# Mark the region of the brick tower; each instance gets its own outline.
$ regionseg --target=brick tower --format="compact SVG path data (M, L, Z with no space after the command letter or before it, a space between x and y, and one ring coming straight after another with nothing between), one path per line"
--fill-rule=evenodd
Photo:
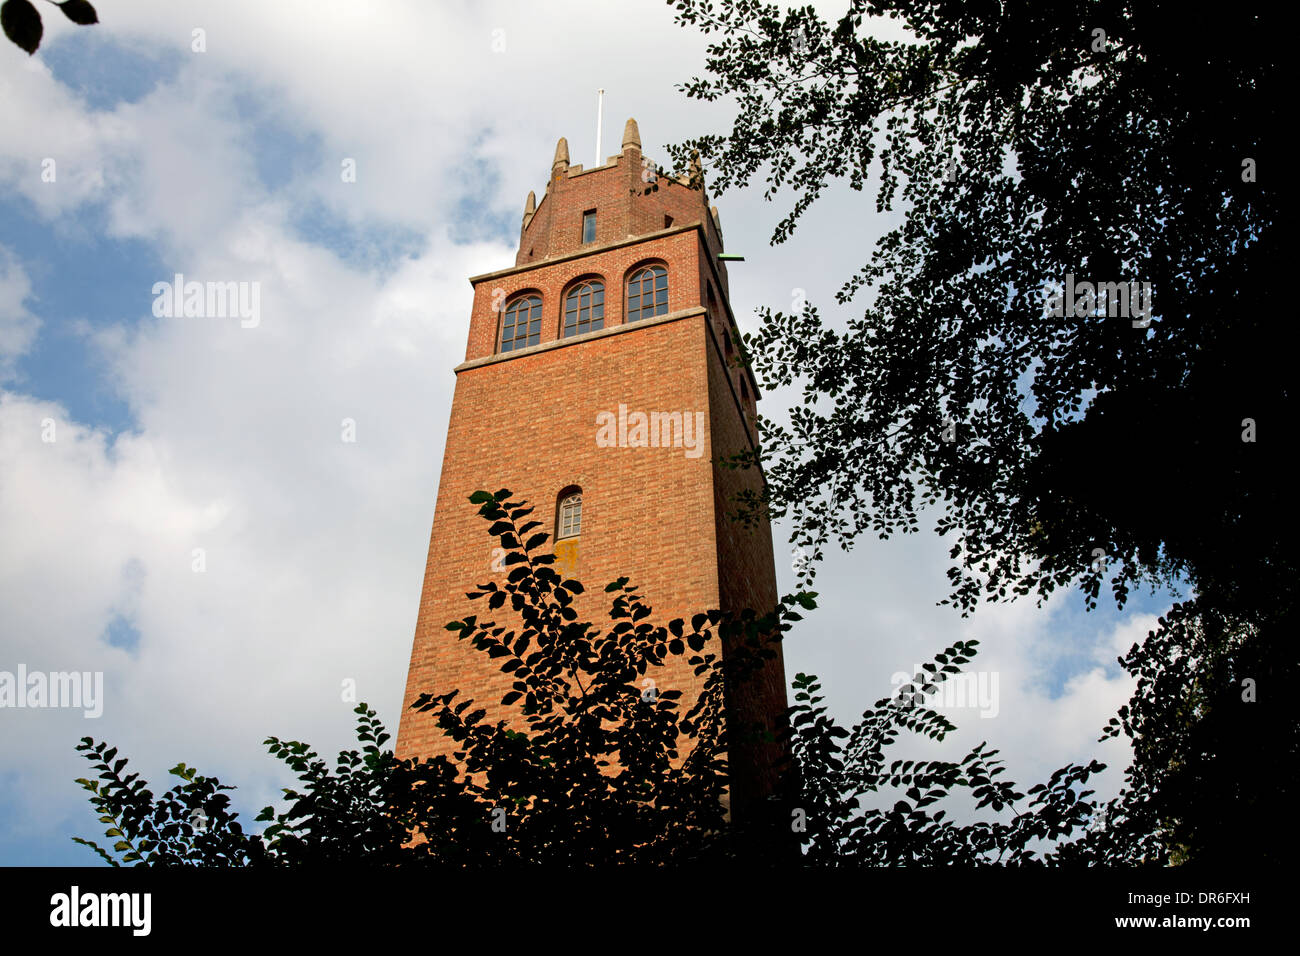
M737 348L718 213L708 205L700 176L657 179L643 158L636 122L627 121L620 153L592 170L569 164L567 143L560 139L542 202L528 194L515 266L471 278L474 293L465 360L459 365L397 746L399 758L451 752L431 716L410 710L419 694L457 689L486 707L490 721L510 716L498 703L512 681L482 654L460 642L444 624L482 610L464 592L493 575L493 541L467 497L476 490L505 488L537 508L533 516L550 532L561 570L588 585L578 609L597 624L608 619L603 585L627 574L662 622L712 609L769 611L778 600L771 537L767 524L749 529L727 518L733 495L762 481L756 471L723 468L717 461L756 444L756 381ZM771 723L786 707L784 668L778 656L755 681L727 694L727 713ZM771 746L731 753L731 806L738 813L773 786ZM698 680L678 657L654 676L659 687L681 689L688 701L698 693Z

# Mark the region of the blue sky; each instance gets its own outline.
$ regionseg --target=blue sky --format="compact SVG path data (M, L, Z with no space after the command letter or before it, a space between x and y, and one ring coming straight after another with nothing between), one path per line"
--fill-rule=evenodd
M627 115L637 117L648 155L666 160L663 144L696 135L723 114L672 89L701 70L704 40L675 26L664 4L479 4L198 2L177 6L104 0L99 27L73 28L46 11L47 37L35 58L0 47L0 491L0 668L103 671L107 701L98 721L61 711L0 711L0 864L96 863L68 838L101 831L73 779L86 771L73 746L86 733L116 743L160 792L178 760L239 785L235 803L251 817L289 782L261 746L266 735L303 739L330 755L352 741L353 716L339 689L349 679L396 731L457 359L464 354L472 275L511 265L526 192L543 190L557 137L568 136L574 162L592 163L595 87L607 89L606 153ZM989 738L1025 783L1091 754L1099 731L1129 689L1113 658L1151 625L1170 599L1139 594L1121 614L1105 604L1088 614L1078 593L982 610L969 620L935 604L946 594L946 547L930 534L833 553L818 580L823 604L787 648L787 670L821 674L833 712L846 721L890 688L889 678L961 637L983 642L976 666L1000 671L1005 701L997 719L963 719L953 748ZM825 307L880 229L863 194L816 206L793 240L774 250L765 241L781 211L748 190L718 199L730 248L747 258L731 269L734 312L748 331L756 305L782 307L798 288ZM261 325L153 316L151 288L177 273L262 284ZM626 57L604 40L632 22L656 57ZM777 535L780 583L793 586L788 545ZM766 395L762 412L778 417L797 395ZM355 447L337 441L342 417L360 423ZM1117 789L1125 751L1111 744L1116 770L1099 792ZM40 181L43 159L57 160L56 182ZM356 162L357 183L340 180L344 161ZM192 50L193 30L206 30L206 51ZM40 440L45 420L56 423L57 441ZM555 65L539 83L537 57Z

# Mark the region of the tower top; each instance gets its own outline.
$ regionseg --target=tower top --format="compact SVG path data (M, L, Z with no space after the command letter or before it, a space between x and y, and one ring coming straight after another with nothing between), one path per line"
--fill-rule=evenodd
M641 142L638 127L635 118L629 118L626 122L622 140L621 149L626 150L631 147L641 149Z
M567 138L558 138L545 195L539 199L530 192L523 214L516 266L599 248L614 243L698 224L704 231L706 242L714 258L722 253L720 220L715 209L711 210L703 183L702 167L698 152L692 155L688 170L682 174L660 174L655 164L643 156L641 136L635 117L625 121L620 152L589 168L571 164Z

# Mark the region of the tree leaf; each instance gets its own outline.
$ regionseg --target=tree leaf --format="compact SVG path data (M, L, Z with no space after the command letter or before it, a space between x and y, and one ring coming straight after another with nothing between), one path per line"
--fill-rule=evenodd
M0 8L0 26L11 41L30 54L34 54L39 47L43 34L43 24L39 13L29 0L6 0Z
M86 0L65 0L61 3L56 3L68 19L79 25L89 25L98 23L97 13L91 3Z

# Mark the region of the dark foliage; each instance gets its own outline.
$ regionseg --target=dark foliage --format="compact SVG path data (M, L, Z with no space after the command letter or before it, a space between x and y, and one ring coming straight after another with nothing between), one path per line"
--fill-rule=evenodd
M777 514L790 513L805 544L916 529L919 508L942 502L941 530L955 533L954 600L969 611L981 595L999 598L1079 582L1095 597L1103 576L1092 549L1103 548L1117 599L1141 577L1186 573L1201 590L1253 578L1256 593L1295 592L1295 564L1278 522L1288 510L1282 469L1290 426L1289 322L1281 321L1280 170L1268 170L1283 123L1278 32L1251 8L1216 8L1212 44L1195 41L1210 26L1184 4L853 2L840 22L749 0L711 4L685 0L677 17L721 37L709 50L709 78L685 84L687 95L708 99L734 95L739 106L731 134L705 136L672 149L678 159L696 150L708 162L714 190L746 185L765 172L765 196L794 195L772 241L788 239L802 214L835 179L862 190L874 170L877 210L903 214L837 298L843 304L868 288L873 294L861 314L836 331L811 305L795 315L766 311L750 352L768 384L802 383L805 399L787 428L765 421L763 453ZM1058 317L1045 314L1045 290L1069 276L1099 282L1151 282L1150 321L1108 314L1105 300ZM865 35L867 16L889 16L916 35L913 42L885 42ZM1258 443L1242 442L1243 417L1261 429ZM1265 172L1245 177L1247 159Z
M1091 820L1094 807L1082 785L1102 766L1066 767L1023 794L1005 780L996 753L981 743L959 763L886 761L886 750L904 729L939 741L955 728L922 702L974 654L974 641L952 646L892 697L879 701L850 732L838 726L823 709L815 680L800 674L789 724L793 767L770 812L743 826L727 822L727 750L745 730L722 720L725 681L743 680L813 600L812 594L790 595L771 615L727 618L715 611L659 626L626 577L608 585L610 627L602 630L580 619L573 602L583 586L556 573L530 508L504 491L473 497L506 552L507 582L483 584L469 596L510 617L508 625L472 616L447 626L515 680L501 703L519 705L514 725L486 720L486 708L453 690L425 694L414 706L435 716L456 747L457 764L448 759L396 760L373 710L357 706L359 750L341 752L333 769L304 743L267 739L270 752L291 768L302 784L286 791L286 811L262 810L263 833L247 834L230 811L227 787L182 765L172 770L185 782L157 799L117 752L87 738L80 747L99 775L83 781L113 848L78 839L115 865L296 865L330 863L455 865L770 862L844 865L1024 862L1043 858L1034 841L1060 841ZM672 657L684 657L704 682L695 701L670 688L648 694L644 681ZM957 825L935 804L956 789L968 790L979 807L1012 818ZM868 807L898 789L887 810Z
M786 242L807 209L835 183L874 191L875 211L899 218L839 291L837 304L862 301L847 322L830 322L811 304L791 314L761 309L761 330L746 343L765 384L803 389L788 424L763 421L764 447L736 464L764 463L769 497L745 499L742 510L789 516L797 542L819 556L824 543L917 531L928 507L951 542L951 602L969 614L979 603L1079 586L1092 607L1106 583L1121 607L1135 585L1173 583L1196 593L1122 663L1145 681L1127 712L1137 760L1125 810L1127 848L1142 859L1259 859L1281 851L1247 835L1260 814L1296 792L1295 712L1263 714L1265 696L1284 697L1295 662L1296 510L1290 501L1295 331L1284 305L1288 260L1282 228L1285 32L1257 8L1153 0L973 3L954 0L849 0L844 16L828 23L809 7L785 10L758 0L670 0L680 22L712 35L706 75L682 86L689 97L737 102L733 129L671 148L676 161L698 152L716 191L762 181L765 198L790 201L771 241ZM1066 301L1061 285L1110 283L1106 294ZM1244 677L1259 681L1259 701L1228 704ZM1245 748L1272 771L1248 772L1236 755ZM1200 635L1197 654L1177 659L1190 632ZM883 24L907 38L893 42L868 35Z
M30 0L5 0L0 6L0 27L11 41L30 55L38 49L44 33L44 26L39 12ZM59 2L52 1L69 20L78 25L91 25L99 22L95 9L89 0L63 0Z

